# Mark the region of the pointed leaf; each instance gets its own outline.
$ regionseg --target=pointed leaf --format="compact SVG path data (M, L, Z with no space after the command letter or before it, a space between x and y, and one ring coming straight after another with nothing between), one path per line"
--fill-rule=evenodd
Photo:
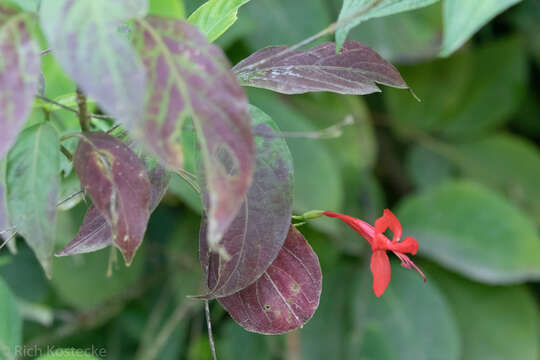
M94 252L104 248L113 244L112 235L112 231L105 218L97 209L93 204L88 209L80 229L74 239L60 251L55 254L57 256L66 256ZM148 175L150 183L150 206L149 210L151 214L159 204L167 189L170 178L170 174L158 164L153 168L148 170Z
M338 21L343 21L352 17L356 18L352 22L344 26L337 30L336 35L337 48L340 49L344 43L348 33L352 28L365 21L372 18L381 17L390 15L423 7L434 3L440 0L382 0L378 5L374 6L377 0L344 0L342 9L339 16Z
M251 0L209 0L188 17L188 21L199 28L200 31L212 42L221 36L228 28L234 24L237 18L238 9Z
M4 157L16 139L31 111L34 96L37 91L40 77L40 52L38 44L31 37L30 25L26 15L13 15L0 4L0 130L0 158Z
M289 229L292 209L293 166L290 152L284 139L277 136L278 129L270 117L255 107L251 107L250 111L253 121L253 132L257 134L255 155L256 159L256 171L246 199L236 217L222 239L222 245L230 256L229 261L223 261L218 254L209 251L206 239L207 230L205 222L202 226L200 236L200 260L209 275L207 285L210 290L209 297L221 297L230 295L249 286L263 274L278 255Z
M376 83L404 89L409 88L394 66L383 59L369 47L360 43L348 41L343 46L340 52L335 53L335 43L325 43L311 49L288 51L286 46L271 47L265 48L256 52L236 65L233 69L242 85L263 88L286 94L295 94L319 91L328 91L343 94L351 94L362 95L381 91Z
M284 245L277 258L268 269L255 283L243 290L228 297L218 298L219 303L226 309L234 320L248 331L267 334L278 334L288 332L304 325L313 315L318 306L322 287L322 274L317 256L300 232L291 226Z
M453 0L451 1L444 1L443 14L443 20L444 26L441 56L448 56L460 47L482 27L498 14L522 0L477 0L473 1L467 0Z
M59 188L60 154L59 150L60 146L58 134L49 123L41 123L26 129L19 135L17 141L8 154L7 161L7 194L9 217L12 224L23 237L34 252L44 269L47 276L51 277L51 263L56 233L56 204Z
M114 137L102 132L80 134L79 144L74 156L74 167L83 187L89 194L95 206L105 219L110 227L114 244L120 249L127 264L130 264L137 249L141 243L148 222L151 193L149 179L144 164L129 147ZM95 223L89 219L88 227Z
M197 29L186 22L156 17L149 17L144 20L137 21L138 34L137 43L148 74L148 102L143 123L139 124L138 133L143 134L146 145L162 163L175 170L182 168L181 131L185 119L191 116L199 138L209 194L209 228L208 239L212 248L217 248L223 234L238 212L251 182L253 167L253 141L247 109L247 101L243 89L237 84L221 49L209 43Z
M140 61L130 46L128 39L116 29L119 25L133 17L144 15L147 9L146 0L42 0L40 11L40 20L42 28L55 57L69 76L77 82L88 96L92 98L107 112L128 128L143 114L145 79L145 71Z

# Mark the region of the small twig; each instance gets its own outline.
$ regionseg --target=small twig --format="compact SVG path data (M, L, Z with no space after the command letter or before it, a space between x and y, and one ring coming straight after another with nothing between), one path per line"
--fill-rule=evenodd
M336 138L342 136L343 132L343 127L349 126L354 124L354 119L351 115L347 115L342 121L329 127L316 131L307 132L303 132L283 131L273 134L269 134L265 132L260 132L254 131L254 136L269 137L297 138L318 139L327 139Z
M88 117L87 108L87 104L86 97L82 91L78 86L76 90L77 100L77 104L79 109L78 113L81 129L84 133L90 130L89 115Z
M215 345L212 332L211 318L210 313L209 306L209 302L208 300L204 300L205 304L205 314L208 332L209 342L211 350L212 358L213 360L217 360Z
M70 200L83 193L83 190L81 190L76 192L75 192L71 194L67 197L64 199L60 201L56 204L57 207L60 206L66 202Z
M73 161L73 157L72 155L67 148L64 147L66 146L60 145L60 149L63 155L71 162Z
M40 95L36 95L36 99L37 98L41 100L52 104L60 107L65 110L70 111L76 114L77 115L79 115L79 111L56 101ZM87 114L92 118L101 119L114 119L110 116L90 113L91 114Z
M48 54L52 52L52 50L50 49L46 49L41 52L41 56L47 55Z

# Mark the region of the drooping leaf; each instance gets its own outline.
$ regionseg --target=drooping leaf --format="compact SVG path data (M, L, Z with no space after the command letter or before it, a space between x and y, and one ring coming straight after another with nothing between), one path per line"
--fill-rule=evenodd
M66 256L87 253L97 251L113 244L112 231L105 218L93 204L88 209L80 229L74 239L60 251L55 254L57 256ZM160 165L156 165L152 168L147 170L148 176L150 183L150 195L149 210L151 214L159 204L167 189L170 178L170 174Z
M206 237L206 224L203 223L200 236L200 258L208 278L209 297L221 297L230 295L249 286L263 274L279 254L289 230L292 208L293 176L293 167L291 155L284 139L278 136L279 130L270 117L255 107L250 107L250 113L252 118L256 144L255 156L256 160L253 181L242 207L224 235L222 242L225 249L231 258L227 261L223 261L218 254L209 252Z
M426 270L428 278L436 279L438 287L445 296L450 306L462 338L462 355L460 359L469 360L515 359L526 360L533 360L538 359L539 352L538 345L539 328L537 319L539 315L535 299L524 286L503 287L499 286L488 286L472 282L433 266L421 267Z
M17 349L20 345L22 340L22 320L19 311L19 307L15 297L2 279L0 277L0 317L2 321L0 324L0 360L7 360L16 358L17 353Z
M467 182L450 182L429 189L423 193L406 198L399 207L397 214L407 234L415 237L419 243L419 252L435 260L444 267L454 270L469 278L488 283L500 284L521 282L530 279L540 279L540 242L535 225L527 216L498 195L475 183Z
M32 38L31 25L26 15L15 15L0 4L0 130L0 158L4 157L16 139L32 109L33 100L38 88L40 73L40 52L38 44Z
M40 20L41 26L55 57L69 76L74 79L87 95L92 98L107 112L128 128L132 128L134 123L143 115L145 88L145 70L126 37L119 32L117 27L131 18L145 15L148 6L146 0L119 0L115 1L103 0L42 0L40 11Z
M461 359L461 343L457 325L453 317L452 310L439 290L435 287L431 281L424 283L413 273L397 266L392 266L392 280L384 295L378 299L369 291L370 281L366 281L369 277L367 272L358 273L355 283L355 292L352 303L354 315L352 335L349 344L349 359L360 359L387 360L391 359L414 360L456 360Z
M211 248L218 249L221 237L236 215L241 206L250 184L253 170L253 140L247 108L247 102L243 89L237 84L222 50L209 43L197 29L188 23L165 18L150 17L137 22L138 35L137 43L147 69L149 90L148 101L144 121L138 125L147 145L160 160L170 168L177 170L182 167L181 130L186 117L192 118L200 144L208 191L208 209L209 225L208 238Z
M375 3L379 0L344 0L342 9L339 16L338 21L355 18L353 21L337 30L336 35L337 48L340 49L344 43L348 33L352 28L368 19L390 15L423 7L437 2L439 0L383 0L378 4Z
M7 162L7 197L10 222L15 227L17 232L23 236L38 258L47 276L51 277L51 262L55 239L56 207L57 195L59 190L60 144L57 132L47 123L41 123L25 129L19 136L15 144L8 153Z
M389 63L385 61L375 52L367 46L356 42L347 41L339 53L335 53L335 43L325 43L311 49L287 51L287 47L281 46L265 48L256 52L236 65L233 70L242 85L260 87L287 94L295 94L318 91L328 91L343 94L363 95L380 91L377 83L404 89L408 87L396 69Z
M482 27L498 14L521 1L522 0L476 0L474 1L464 0L443 1L443 20L444 24L443 41L441 52L441 56L448 56L460 47Z
M192 24L198 27L201 32L212 42L222 35L226 30L236 22L237 18L238 9L251 0L209 0L188 17L188 21Z
M150 183L144 164L129 147L116 138L103 132L88 132L80 135L77 149L74 156L74 167L83 187L90 196L94 205L110 227L114 244L120 249L127 264L131 262L136 251L143 239L150 213L151 190ZM88 224L89 228L94 223L93 221Z
M478 48L473 48L449 58L415 66L409 66L400 68L404 77L422 100L422 104L411 100L411 97L393 89L385 90L384 95L391 113L391 120L396 129L410 129L411 127L444 135L462 141L467 138L473 138L509 120L519 107L527 88L527 60L522 43L518 38L504 38ZM438 81L434 82L435 77Z
M278 256L264 274L254 283L245 289L227 297L217 299L237 323L249 331L267 334L278 334L288 332L303 326L313 315L318 306L321 292L322 278L321 270L317 257L303 236L295 227L291 226L284 245Z

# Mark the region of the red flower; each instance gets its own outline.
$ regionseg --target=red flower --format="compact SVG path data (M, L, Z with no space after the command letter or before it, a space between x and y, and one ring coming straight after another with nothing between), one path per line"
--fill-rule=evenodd
M381 297L390 281L391 275L390 263L386 251L392 251L401 261L401 265L409 269L416 269L426 281L425 275L405 254L416 255L418 248L418 243L414 238L408 237L401 241L402 231L402 227L399 221L390 210L385 209L382 217L378 218L375 222L375 227L359 219L330 211L322 212L325 216L338 218L346 223L367 240L370 245L372 250L371 263L371 269L373 276L373 289L376 296ZM393 233L393 238L391 242L383 233L389 228Z

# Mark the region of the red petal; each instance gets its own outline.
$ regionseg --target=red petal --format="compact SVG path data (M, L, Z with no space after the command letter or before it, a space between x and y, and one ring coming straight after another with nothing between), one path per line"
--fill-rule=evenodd
M409 253L413 255L417 254L418 248L418 242L412 237L408 237L403 240L403 241L395 243L394 242L390 244L389 249L395 252L405 253Z
M402 235L402 226L397 218L389 209L385 209L382 217L378 218L375 222L375 234L383 234L388 227L393 233L393 242L399 241Z
M373 276L373 290L376 296L379 297L383 294L390 281L391 277L391 271L389 259L385 251L376 251L372 253L371 262L371 269Z
M373 227L367 223L359 219L353 217L338 213L330 211L326 211L322 213L328 217L338 218L347 224L363 237L371 244L373 240L375 235L375 231Z

